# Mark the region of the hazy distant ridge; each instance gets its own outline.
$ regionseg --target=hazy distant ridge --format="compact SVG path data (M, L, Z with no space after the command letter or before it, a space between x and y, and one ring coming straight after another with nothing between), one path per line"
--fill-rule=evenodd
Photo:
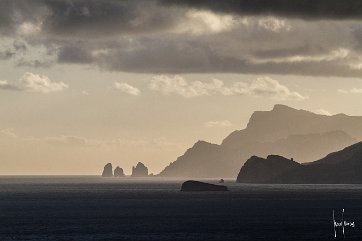
M288 157L292 157L299 162L309 162L321 158L327 154L353 144L362 139L362 117L358 116L348 116L344 114L339 114L332 116L319 115L308 111L294 109L284 105L275 105L271 111L257 111L253 113L246 128L242 130L238 130L233 132L223 140L221 145L212 144L202 141L198 142L175 161L165 168L159 175L170 177L235 177L239 169L250 156L266 156L270 154L274 154Z

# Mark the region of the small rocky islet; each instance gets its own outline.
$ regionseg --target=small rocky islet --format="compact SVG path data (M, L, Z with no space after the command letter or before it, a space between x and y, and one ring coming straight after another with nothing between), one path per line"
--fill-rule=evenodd
M203 182L191 180L188 180L183 183L181 187L181 191L186 192L191 192L210 191L228 191L228 189L227 187L223 185L219 185Z
M102 177L126 177L126 176L122 167L117 166L113 171L113 167L111 163L107 163L104 167L102 174ZM132 172L131 177L144 177L153 176L153 174L149 175L148 173L148 169L142 162L138 162L137 165L132 167Z
M104 167L102 174L102 177L112 177L113 175L113 168L111 163L107 163Z

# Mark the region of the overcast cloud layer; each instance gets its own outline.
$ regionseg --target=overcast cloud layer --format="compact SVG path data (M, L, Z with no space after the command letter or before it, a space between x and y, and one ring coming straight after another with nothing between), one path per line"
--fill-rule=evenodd
M229 0L225 1L211 0L200 0L196 1L192 0L163 0L162 3L165 4L175 5L191 7L199 9L206 9L218 12L241 14L242 15L274 15L293 18L312 19L360 19L362 16L362 3L358 0L348 0L344 1L334 0Z
M0 59L13 62L15 66L24 66L50 68L56 64L92 65L104 70L143 73L211 73L218 72L231 73L288 74L322 76L361 76L362 62L361 54L362 32L362 25L359 21L362 17L362 3L358 1L329 1L325 0L309 1L266 0L196 1L172 1L141 0L137 1L87 0L70 1L50 0L5 0L0 2ZM121 89L126 90L127 86L122 85Z

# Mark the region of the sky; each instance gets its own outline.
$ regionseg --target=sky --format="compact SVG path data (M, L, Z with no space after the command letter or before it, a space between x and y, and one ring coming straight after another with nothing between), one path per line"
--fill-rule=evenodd
M124 169L130 175L131 167L141 160L155 175L199 140L220 143L231 131L245 128L252 113L257 110L269 110L277 103L326 115L345 113L349 115L362 115L361 103L362 99L362 2L352 0L339 1L335 0L233 0L227 1L205 0L198 1L184 0L32 0L1 0L0 5L0 175L100 174L105 164L109 162Z

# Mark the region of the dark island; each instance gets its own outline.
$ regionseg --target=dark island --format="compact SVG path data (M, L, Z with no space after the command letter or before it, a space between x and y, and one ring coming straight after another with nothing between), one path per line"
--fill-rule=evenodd
M198 181L189 180L189 181L184 182L181 187L181 191L228 191L228 189L226 186L222 185L218 185L207 183L202 182Z

